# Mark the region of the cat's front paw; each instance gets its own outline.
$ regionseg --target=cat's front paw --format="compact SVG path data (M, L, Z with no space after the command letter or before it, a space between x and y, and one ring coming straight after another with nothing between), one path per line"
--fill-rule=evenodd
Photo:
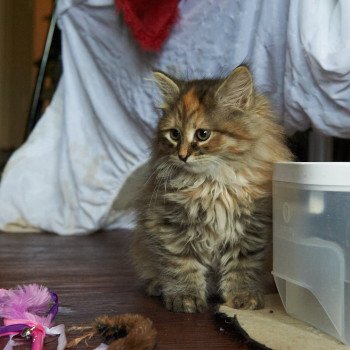
M165 305L168 310L176 312L194 313L199 312L204 312L207 308L207 301L199 297L184 295L165 295L164 298Z
M258 292L246 291L241 291L243 292L238 292L233 294L232 297L228 298L226 302L225 301L225 305L232 307L236 309L240 309L253 310L260 309L264 307L264 297L263 293Z
M148 282L146 286L146 291L148 295L153 296L160 296L162 293L162 289L161 285L158 281L154 280L152 280Z

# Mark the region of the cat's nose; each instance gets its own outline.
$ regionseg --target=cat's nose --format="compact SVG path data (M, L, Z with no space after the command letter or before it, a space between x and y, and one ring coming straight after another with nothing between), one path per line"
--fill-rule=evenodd
M189 156L189 155L186 154L185 156L180 154L178 156L181 161L186 162Z

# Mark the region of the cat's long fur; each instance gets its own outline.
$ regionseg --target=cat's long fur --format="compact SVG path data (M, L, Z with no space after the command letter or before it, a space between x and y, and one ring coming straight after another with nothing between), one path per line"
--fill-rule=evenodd
M211 286L230 306L254 309L263 307L263 292L268 270L267 263L271 241L271 196L272 166L273 162L291 160L291 154L286 146L282 128L275 121L270 106L265 97L255 92L251 75L247 67L239 66L226 79L187 81L178 80L160 72L155 72L155 78L164 97L163 112L154 144L149 177L139 202L138 223L133 243L133 257L138 274L146 280L148 293L162 296L168 309L180 312L190 312L203 311L207 305L207 299ZM209 133L210 137L203 141Z

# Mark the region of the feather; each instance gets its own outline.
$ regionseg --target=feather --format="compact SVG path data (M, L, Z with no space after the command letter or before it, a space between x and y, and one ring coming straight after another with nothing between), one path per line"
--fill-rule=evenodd
M47 327L50 327L54 315L48 311L54 302L52 298L52 295L46 287L36 284L30 284L28 285L19 286L16 288L7 290L3 289L0 289L0 317L7 319L24 319L33 321Z

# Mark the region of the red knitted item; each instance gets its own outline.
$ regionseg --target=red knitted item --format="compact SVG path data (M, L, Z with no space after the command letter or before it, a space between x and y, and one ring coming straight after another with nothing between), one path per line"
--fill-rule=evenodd
M117 9L123 13L125 21L130 28L135 38L139 43L143 49L153 51L158 51L161 47L169 34L178 17L178 0L115 0L116 2Z

